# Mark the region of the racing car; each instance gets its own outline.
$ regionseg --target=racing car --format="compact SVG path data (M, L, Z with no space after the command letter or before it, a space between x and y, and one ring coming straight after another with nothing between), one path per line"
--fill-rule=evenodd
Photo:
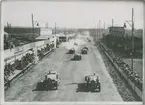
M81 54L87 54L88 52L88 50L86 49L82 49L81 52Z
M74 45L78 46L77 45L79 44L75 42L74 41Z
M85 48L88 52L89 48L85 46L86 47L83 47L84 50Z
M75 54L73 58L73 60L81 60L82 58L81 54Z
M75 49L73 48L69 50L68 53L70 54L74 54L75 53Z
M94 74L95 75L91 75L85 76L85 88L86 86L87 90L92 91L96 91L100 92L101 90L101 83L99 81L99 77Z
M50 89L54 89L57 90L58 88L58 86L60 82L59 73L58 73L55 71L50 71L45 75L45 79L40 82L39 83L37 88L46 90Z

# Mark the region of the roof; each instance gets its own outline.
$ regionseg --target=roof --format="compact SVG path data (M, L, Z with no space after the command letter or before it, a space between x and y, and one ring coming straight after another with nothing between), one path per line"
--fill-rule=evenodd
M6 32L4 32L4 35L8 35L8 33Z
M37 37L36 40L39 39L45 39L43 40L51 38L54 36L52 35L41 35Z
M65 37L67 36L62 33L58 34L56 34L56 36L61 37Z
M114 26L113 27L109 27L109 30L114 32L115 31L119 32L120 31L125 31L125 28L124 27Z
M110 26L112 27L108 27L111 28L125 28L122 26Z
M56 80L56 74L47 74L47 80L48 78L52 80Z

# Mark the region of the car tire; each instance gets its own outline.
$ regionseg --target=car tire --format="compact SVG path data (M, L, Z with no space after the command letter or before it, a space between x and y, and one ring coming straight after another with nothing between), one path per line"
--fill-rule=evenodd
M99 93L101 90L101 85L99 83Z
M82 59L81 55L80 57L80 61Z
M58 86L56 86L55 90L58 90Z

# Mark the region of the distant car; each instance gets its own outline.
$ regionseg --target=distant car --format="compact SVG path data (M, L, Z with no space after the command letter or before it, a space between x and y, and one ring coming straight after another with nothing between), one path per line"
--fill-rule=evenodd
M90 38L88 41L89 42L91 42Z
M85 46L86 47L83 47L84 50L85 48L88 52L89 48Z
M88 50L86 49L82 49L81 52L81 54L87 54L88 52Z
M75 54L73 58L73 60L81 60L82 58L81 54Z
M75 53L75 49L73 48L69 50L68 53L70 54L74 54Z
M88 42L91 42L91 39L87 38Z
M44 90L53 89L57 90L58 88L58 86L60 82L59 73L58 73L55 71L50 71L45 75L45 79L43 80L39 83L39 87L37 88L46 89Z
M75 42L74 45L78 46L77 45L79 44Z
M95 75L88 75L90 76L85 76L85 85L88 90L92 91L96 91L100 92L101 90L101 83L99 81L99 77Z

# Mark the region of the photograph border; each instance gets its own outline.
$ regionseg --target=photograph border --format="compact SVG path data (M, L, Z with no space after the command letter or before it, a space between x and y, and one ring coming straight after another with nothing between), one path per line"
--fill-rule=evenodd
M1 61L0 65L1 69L0 74L1 79L0 82L0 87L1 93L0 91L1 103L3 105L28 105L26 104L35 105L48 105L46 104L53 105L57 105L55 104L64 105L72 105L76 104L83 105L145 105L145 75L144 77L145 71L145 54L144 56L145 50L145 0L1 0L0 3L0 30L1 38L0 36L1 42L0 40L1 44L0 42L1 45L0 50L0 57ZM143 14L144 18L143 22L144 20L143 29L143 102L5 102L4 99L4 80L3 76L4 72L4 66L3 68L4 62L3 63L4 57L4 49L3 47L4 43L3 39L4 29L2 11L3 11L2 8L2 2L6 2L8 1L25 1L27 2L32 1L36 2L34 1L51 2L49 1L54 2L77 2L79 1L84 2L99 1L106 2L104 1L108 1L112 2L111 1L115 2L122 1L133 2L131 1L137 2L135 1L140 2L138 1L143 2L143 9L144 13Z

